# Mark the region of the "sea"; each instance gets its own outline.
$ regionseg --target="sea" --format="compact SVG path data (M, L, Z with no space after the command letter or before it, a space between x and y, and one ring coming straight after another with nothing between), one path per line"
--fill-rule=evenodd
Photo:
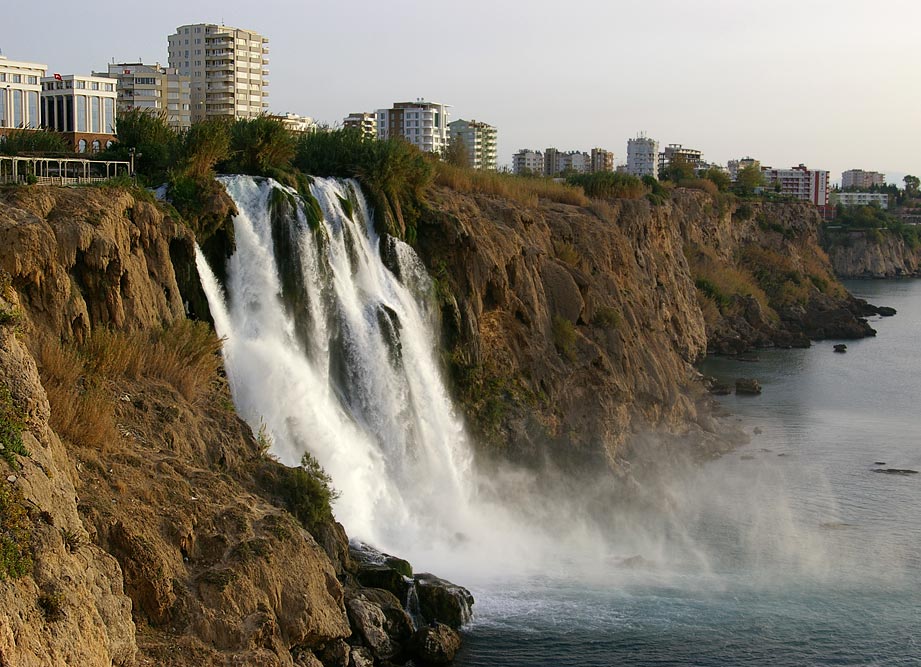
M455 662L460 667L610 666L619 665L921 665L921 474L894 472L921 469L921 280L846 282L852 294L898 310L896 317L870 318L878 336L857 341L822 341L805 350L762 350L754 362L709 357L700 370L732 384L739 377L756 377L764 389L760 396L729 395L720 399L738 426L750 434L750 442L718 459L687 468L663 486L662 517L640 516L620 534L610 535L611 555L581 554L575 544L572 558L562 558L537 573L471 575L464 582L476 596L475 619L463 630L464 645ZM834 343L846 342L846 353L834 352Z

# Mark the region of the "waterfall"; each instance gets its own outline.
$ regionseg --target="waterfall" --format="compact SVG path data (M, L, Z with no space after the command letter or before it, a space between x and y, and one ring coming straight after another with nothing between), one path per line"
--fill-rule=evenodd
M473 492L470 446L440 374L437 353L437 313L432 282L414 251L401 241L375 233L372 214L356 182L316 178L310 188L320 210L272 180L233 175L220 179L240 211L234 220L236 249L228 263L225 293L199 251L197 263L218 334L225 338L224 356L231 389L240 415L255 429L264 427L273 440L273 452L284 464L297 465L305 451L313 454L332 478L340 494L333 511L353 536L398 552L418 545L461 540L470 521Z

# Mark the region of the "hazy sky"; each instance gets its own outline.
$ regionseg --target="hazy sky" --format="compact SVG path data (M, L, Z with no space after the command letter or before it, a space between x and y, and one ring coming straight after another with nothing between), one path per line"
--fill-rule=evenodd
M641 130L663 144L680 143L703 151L705 159L718 162L749 155L778 168L801 163L830 170L835 181L846 168L886 171L891 181L921 170L921 0L779 0L755 2L740 0L470 0L455 3L416 0L338 1L227 0L223 2L160 1L144 5L106 1L47 0L9 4L0 25L0 48L8 58L43 62L55 73L87 73L115 59L166 62L167 36L184 23L215 22L256 30L270 38L270 104L273 112L293 111L333 124L350 112L376 109L419 97L452 105L452 117L482 120L498 127L500 165L521 147L588 150L597 145L614 151L617 161L625 160L626 140Z

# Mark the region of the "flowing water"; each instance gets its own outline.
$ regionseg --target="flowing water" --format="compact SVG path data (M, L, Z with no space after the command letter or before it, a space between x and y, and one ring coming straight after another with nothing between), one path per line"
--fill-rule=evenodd
M630 514L612 506L608 517L587 518L578 497L551 498L526 475L513 471L483 479L473 468L468 440L439 374L436 309L432 305L432 285L417 257L406 244L375 234L370 211L354 183L317 179L311 187L324 217L320 224L271 181L231 176L221 180L237 204L236 247L223 289L199 254L199 269L219 334L225 337L226 367L239 412L255 429L264 426L281 461L294 466L309 450L329 473L341 495L334 510L350 534L470 587L477 600L458 665L555 665L918 664L921 654L915 634L921 620L921 476L873 473L876 467L921 469L921 431L915 405L921 386L921 358L913 348L921 319L921 282L856 283L854 292L899 309L899 316L876 322L879 338L848 343L847 355L833 354L830 342L805 350L765 352L757 364L710 359L704 371L730 380L745 375L760 378L765 390L760 398L726 397L726 405L753 435L752 443L721 459L677 476L656 492L664 499L657 513ZM496 488L525 499L515 507L496 501Z

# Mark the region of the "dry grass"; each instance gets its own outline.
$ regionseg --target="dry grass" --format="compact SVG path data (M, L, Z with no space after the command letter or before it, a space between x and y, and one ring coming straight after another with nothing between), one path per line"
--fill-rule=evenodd
M566 242L559 242L554 244L557 258L568 265L576 267L581 263L581 255L573 244Z
M742 269L733 268L717 257L710 248L693 245L684 248L691 272L700 292L723 312L730 304L730 298L737 295L754 297L768 316L776 318L776 314L771 307L769 298L753 275Z
M450 165L445 163L438 163L435 183L460 192L479 194L488 194L502 196L530 206L536 206L541 199L578 206L587 206L590 202L581 188L572 186L549 179L532 177L527 177L495 172L474 170Z
M171 385L189 401L196 401L208 388L220 365L220 342L206 324L183 320L161 331L153 333L98 330L82 346L66 345L47 340L38 345L35 354L51 407L51 424L57 433L74 443L104 451L120 437L115 423L115 404L111 384L117 380L145 378L161 380Z

